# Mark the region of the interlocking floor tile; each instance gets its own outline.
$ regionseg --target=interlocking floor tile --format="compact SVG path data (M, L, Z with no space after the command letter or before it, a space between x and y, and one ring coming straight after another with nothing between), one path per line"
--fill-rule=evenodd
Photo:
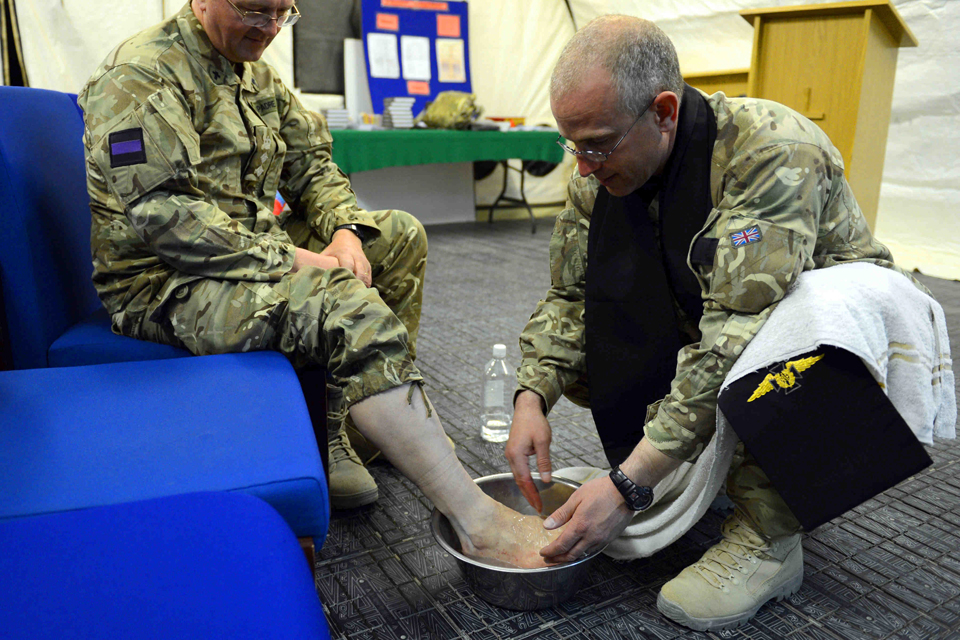
M945 627L930 619L922 618L916 620L903 629L889 637L899 640L945 640L958 637L956 630L951 631L949 628Z

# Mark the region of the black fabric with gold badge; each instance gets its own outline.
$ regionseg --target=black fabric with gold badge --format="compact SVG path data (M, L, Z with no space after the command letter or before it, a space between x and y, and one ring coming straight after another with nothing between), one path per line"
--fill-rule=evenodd
M610 467L620 464L643 437L643 421L646 405L665 397L675 376L677 354L686 341L680 334L674 303L675 298L688 316L696 321L703 315L700 286L687 264L687 255L694 235L701 230L713 205L710 190L711 159L716 138L716 116L705 99L688 85L683 94L674 147L661 181L653 180L625 198L613 197L601 186L592 212L588 240L588 261L585 290L586 357L591 409ZM647 210L654 196L659 196L659 239Z
M810 531L915 474L933 463L923 447L859 357L848 351L823 345L816 350L744 376L724 389L717 400L719 409L805 529Z

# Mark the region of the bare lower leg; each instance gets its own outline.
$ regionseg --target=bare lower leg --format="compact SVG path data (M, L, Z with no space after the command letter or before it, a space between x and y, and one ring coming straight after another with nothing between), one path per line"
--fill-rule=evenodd
M404 385L365 399L351 407L350 413L359 431L381 449L384 456L422 491L451 522L466 553L483 557L489 557L523 567L544 566L539 550L559 535L560 530L546 532L537 516L522 516L484 494L461 465L435 413L428 414L425 396L421 390Z

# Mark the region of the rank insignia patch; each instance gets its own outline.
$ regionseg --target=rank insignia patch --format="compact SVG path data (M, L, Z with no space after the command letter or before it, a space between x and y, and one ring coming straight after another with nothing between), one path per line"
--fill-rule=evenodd
M110 159L110 166L114 168L146 163L146 156L142 129L140 127L111 133L108 138Z
M762 239L762 235L758 226L754 226L747 229L730 234L731 240L734 246L743 246L751 243L760 241Z

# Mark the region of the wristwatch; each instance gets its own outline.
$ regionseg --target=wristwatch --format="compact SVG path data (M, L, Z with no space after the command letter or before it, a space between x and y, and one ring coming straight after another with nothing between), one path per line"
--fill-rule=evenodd
M654 496L652 488L647 486L638 486L625 475L621 470L619 466L613 468L609 475L614 484L625 500L628 507L636 512L641 512L646 510L652 505Z
M346 224L340 225L334 228L334 233L339 230L343 229L347 229L353 232L363 244L367 238L367 234L359 225L350 223L352 224Z

